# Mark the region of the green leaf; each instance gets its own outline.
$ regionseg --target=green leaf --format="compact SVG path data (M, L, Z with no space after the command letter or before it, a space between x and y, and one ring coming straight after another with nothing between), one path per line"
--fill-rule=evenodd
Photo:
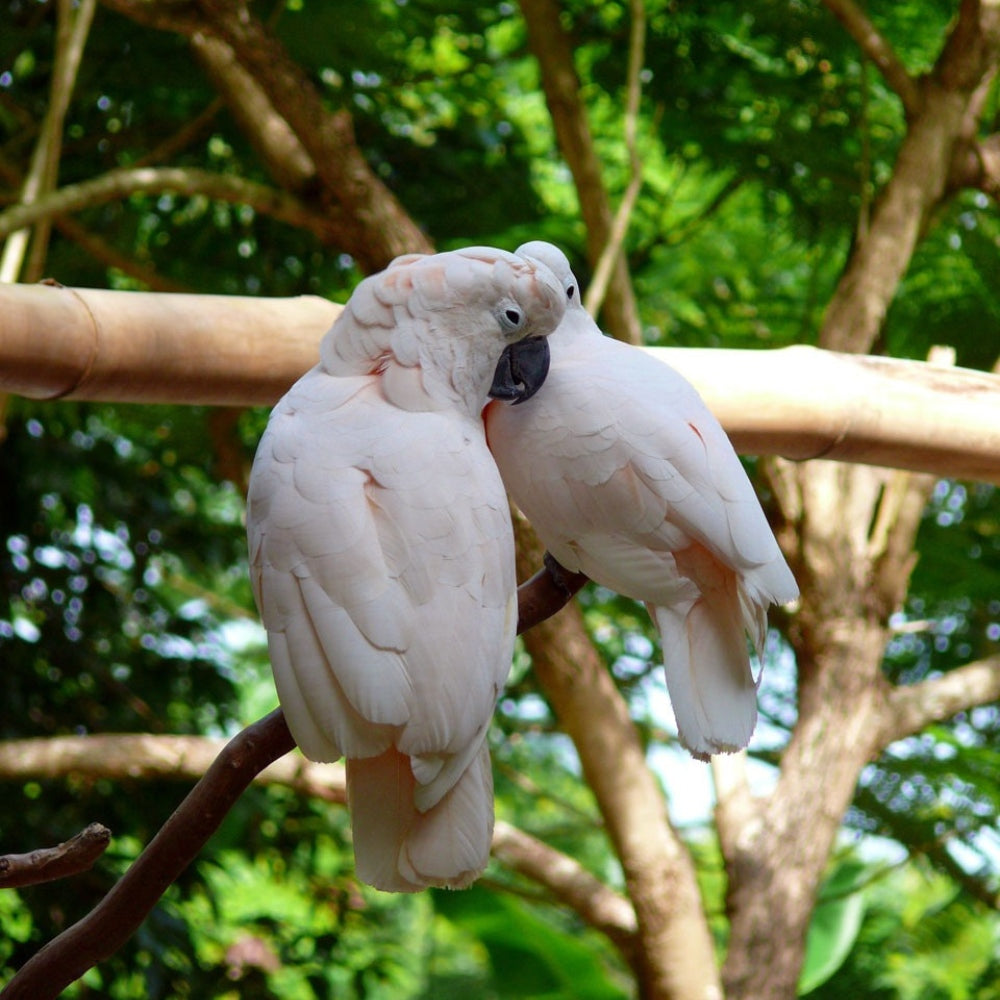
M858 936L865 909L863 890L856 887L867 866L855 859L848 859L837 866L825 882L808 932L806 954L798 986L799 996L807 994L829 979L840 967L850 952Z

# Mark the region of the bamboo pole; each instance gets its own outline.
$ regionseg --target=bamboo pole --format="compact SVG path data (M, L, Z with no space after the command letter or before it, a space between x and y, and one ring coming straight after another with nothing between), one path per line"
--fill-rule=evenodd
M314 296L282 299L72 289L56 286L0 285L0 391L34 398L216 405L271 405L317 360L317 344L342 307ZM649 348L651 354L675 367L697 387L742 454L778 454L797 460L821 457L1000 483L1000 375L915 361L828 352L813 347L797 346L767 351Z

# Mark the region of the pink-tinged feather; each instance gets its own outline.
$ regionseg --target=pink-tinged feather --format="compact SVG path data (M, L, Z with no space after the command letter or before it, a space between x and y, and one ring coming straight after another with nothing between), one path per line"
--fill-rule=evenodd
M473 882L487 865L493 829L493 790L488 751L484 744L446 795L432 808L423 813L414 805L419 788L408 757L393 748L378 756L347 762L348 797L351 810L357 877L383 891L411 892L430 887L463 888Z

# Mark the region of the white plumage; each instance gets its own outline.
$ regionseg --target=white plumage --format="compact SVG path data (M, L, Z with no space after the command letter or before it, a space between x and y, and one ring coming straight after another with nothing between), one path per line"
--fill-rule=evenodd
M485 738L495 703L510 666L516 623L514 553L505 491L485 442L481 413L502 350L528 336L543 336L556 327L565 309L562 288L544 268L499 250L474 248L436 255L403 257L361 283L321 344L319 363L276 405L257 451L250 482L247 514L252 584L267 634L276 687L290 730L305 755L320 762L346 757L357 871L361 879L384 890L411 891L430 885L465 886L487 863L493 823L492 779Z
M491 403L486 412L487 438L508 490L553 556L568 569L584 573L609 589L646 603L661 635L667 684L681 740L697 758L746 746L756 723L756 692L746 634L759 651L765 638L767 605L794 600L799 591L730 441L692 386L672 369L638 349L604 336L583 308L578 287L564 254L550 243L532 242L518 249L518 255L545 263L564 284L568 299L565 319L549 340L552 366L544 386L531 400L512 408Z

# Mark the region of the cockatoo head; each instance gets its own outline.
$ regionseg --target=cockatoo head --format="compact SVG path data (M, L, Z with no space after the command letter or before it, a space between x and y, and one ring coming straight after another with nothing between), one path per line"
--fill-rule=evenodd
M494 248L474 247L431 255L408 255L395 259L385 270L361 281L320 347L321 366L333 375L382 374L391 399L394 392L406 408L429 408L435 404L457 403L477 415L489 394L515 402L534 394L548 371L548 350L543 339L559 325L567 306L563 287L544 264Z
M563 288L566 308L564 319L557 331L553 344L586 336L604 336L584 306L580 286L571 268L568 258L556 245L543 241L530 241L517 248L516 255L534 263L543 265L549 269Z

